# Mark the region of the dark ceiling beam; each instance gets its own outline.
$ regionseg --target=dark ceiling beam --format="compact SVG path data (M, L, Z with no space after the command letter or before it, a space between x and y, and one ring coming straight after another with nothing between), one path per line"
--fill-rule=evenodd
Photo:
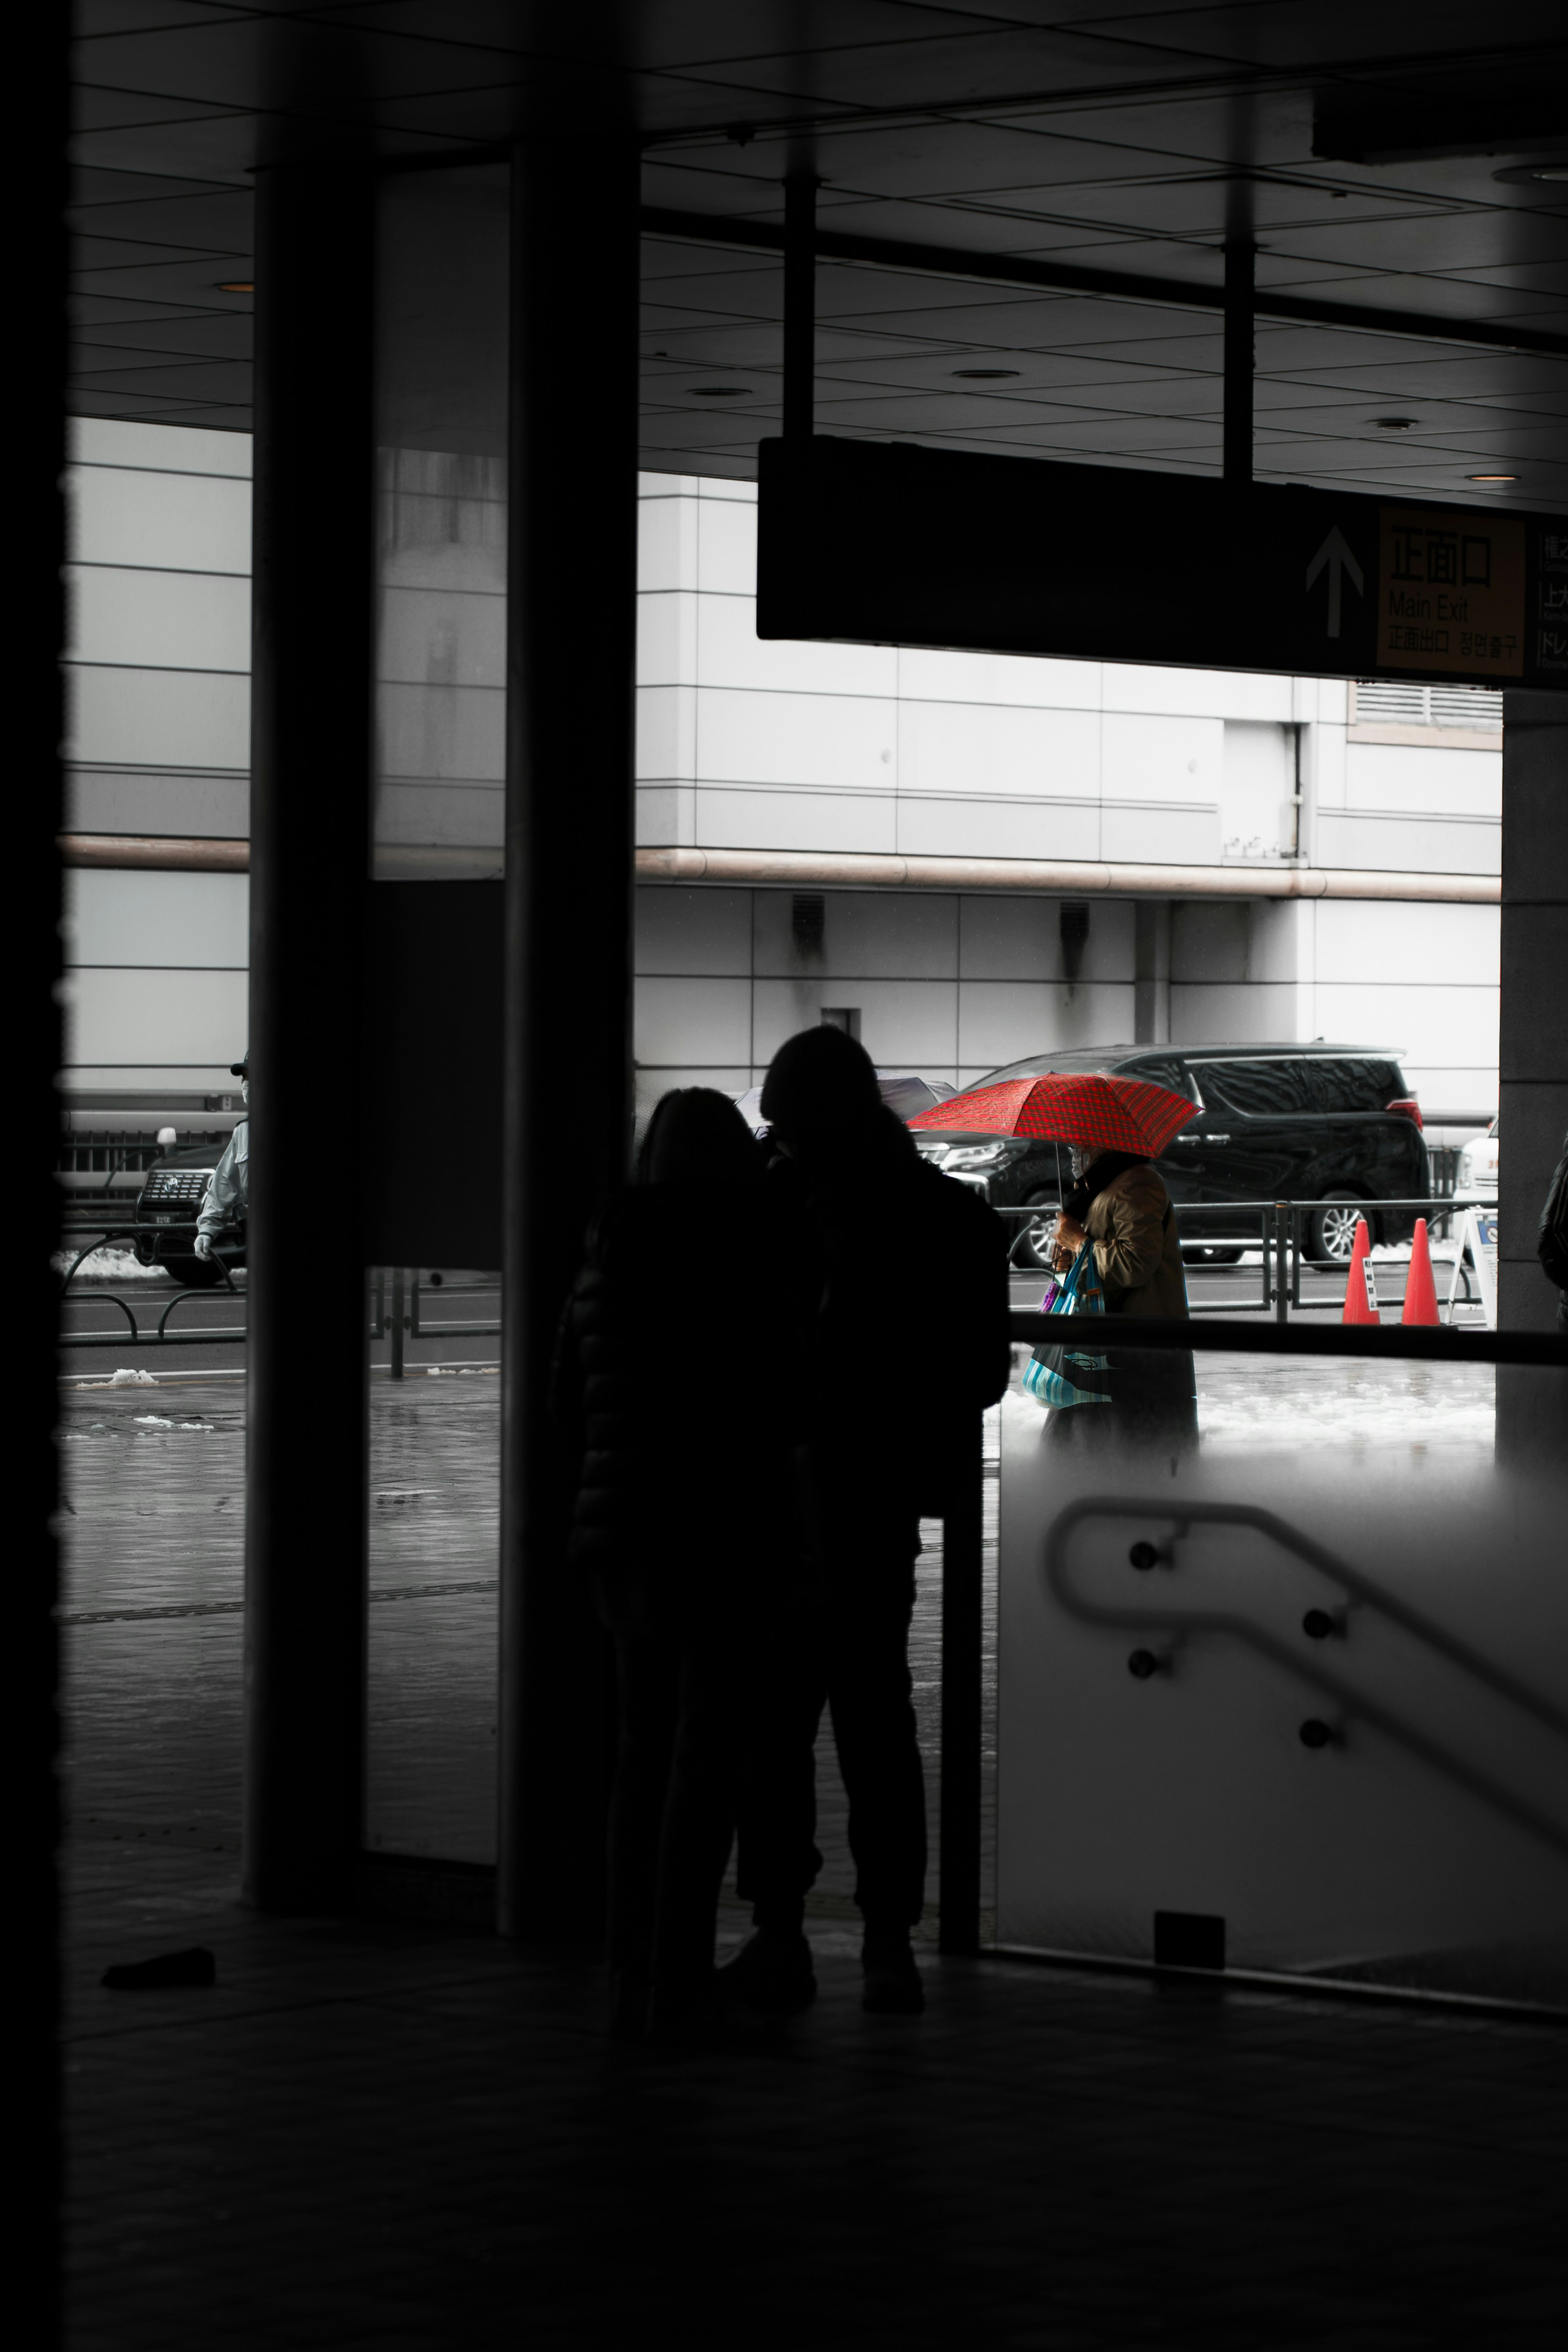
M1225 309L1225 288L1086 267L1023 259L965 249L856 235L818 226L816 238L818 260L857 263L883 269L1217 312ZM1256 317L1513 352L1568 355L1568 337L1478 322L1440 320L1426 315L1258 290ZM782 258L785 237L782 226L646 205L642 212L643 232L706 246L753 250Z

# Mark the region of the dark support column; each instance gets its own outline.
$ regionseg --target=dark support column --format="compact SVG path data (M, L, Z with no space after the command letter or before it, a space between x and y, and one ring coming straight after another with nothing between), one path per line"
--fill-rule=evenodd
M1535 1234L1545 1195L1568 1126L1568 696L1510 690L1504 698L1500 1061L1502 1146L1500 1189L1500 1324L1507 1329L1554 1330L1558 1294L1543 1275L1534 1254ZM1500 1379L1500 1441L1503 1435Z
M344 1141L345 1073L358 1049L360 975L359 910L366 876L370 756L372 501L371 357L372 202L369 176L340 166L274 165L257 173L250 1038L251 1071L244 1876L247 1900L279 1911L336 1908L349 1900L362 1836L364 1661L364 1301L357 1233L341 1225L323 1240L324 1202L300 1168L326 1135ZM344 1153L344 1200L352 1198L353 1148Z
M976 1416L959 1470L943 1534L940 1828L940 1949L946 1954L972 1953L979 1948L981 1895L982 1697L984 1600L983 1559L983 1424Z
M541 141L513 156L505 990L503 1373L500 1771L500 1925L508 1935L571 1937L596 1935L601 1918L610 1710L607 1653L582 1580L566 1576L563 1554L565 1494L548 1412L548 1381L557 1324L594 1210L627 1171L631 1133L631 967L637 440L638 163L631 144L583 158Z
M814 175L794 172L784 180L784 437L788 441L809 438L814 431L816 292L816 209L817 181Z
M1243 488L1253 481L1254 392L1255 247L1249 239L1226 243L1225 254L1223 471L1226 486Z

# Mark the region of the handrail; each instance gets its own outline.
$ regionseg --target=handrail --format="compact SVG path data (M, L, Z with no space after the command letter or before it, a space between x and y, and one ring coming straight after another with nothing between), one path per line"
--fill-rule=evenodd
M1196 1633L1230 1634L1328 1696L1344 1718L1358 1717L1380 1729L1426 1763L1562 1853L1568 1854L1568 1830L1448 1751L1382 1703L1364 1695L1248 1619L1229 1612L1108 1607L1087 1601L1070 1588L1064 1555L1066 1542L1078 1525L1089 1517L1149 1519L1173 1526L1177 1537L1198 1521L1254 1527L1319 1570L1355 1598L1566 1739L1568 1718L1547 1700L1376 1586L1363 1575L1260 1506L1193 1503L1173 1507L1168 1498L1082 1496L1059 1513L1046 1533L1042 1579L1065 1612L1083 1622L1124 1632L1160 1629L1174 1638Z
M1332 1355L1382 1360L1531 1366L1546 1369L1568 1369L1568 1339L1550 1333L1490 1331L1450 1327L1394 1326L1377 1328L1336 1325L1324 1328L1277 1323L1198 1323L1178 1318L1109 1316L1096 1326L1109 1346L1143 1349L1247 1353L1306 1357ZM1050 1325L1037 1310L1013 1310L1009 1316L1010 1337L1016 1344L1037 1345Z

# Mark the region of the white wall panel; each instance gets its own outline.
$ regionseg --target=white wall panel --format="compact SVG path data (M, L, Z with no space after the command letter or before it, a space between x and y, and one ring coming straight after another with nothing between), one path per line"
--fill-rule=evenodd
M698 776L700 781L816 785L846 792L891 789L893 758L897 737L897 704L890 699L816 694L770 694L712 688L702 693L698 743Z
M186 670L205 669L247 674L251 664L249 579L76 565L68 568L68 657L82 662Z
M1189 807L1121 805L1108 799L1102 809L1099 855L1107 861L1118 863L1197 864L1219 862L1219 820L1214 805Z
M69 554L78 562L249 575L251 487L247 479L72 467L68 474L70 515ZM321 559L331 562L334 552L324 531Z
M864 796L847 792L804 792L704 785L698 788L693 837L702 847L769 848L891 853L896 846L896 803L891 795Z
M68 868L65 877L68 964L88 966L224 968L244 973L248 965L248 877L244 875L174 873Z
M641 593L637 599L636 674L638 686L689 686L696 683L699 602L694 593L670 590Z
M749 1064L752 1055L750 991L723 977L683 977L650 973L640 979L636 992L634 1055L638 1064L710 1063Z
M1445 985L1436 979L1402 984L1338 984L1319 980L1315 992L1319 1025L1325 1036L1360 1035L1373 1043L1387 1043L1415 1058L1496 1067L1498 1047L1498 991Z
M68 420L68 448L73 462L102 467L125 467L195 475L230 476L248 481L252 472L253 441L248 434L182 426L143 424L130 420L76 417Z
M1258 720L1288 720L1292 717L1291 681L1288 677L1109 663L1104 665L1103 707L1107 712L1145 713L1162 717L1205 716Z
M1006 799L900 795L896 847L903 855L1096 860L1100 855L1100 814L1098 798L1075 803Z
M899 692L912 701L952 701L967 705L1006 705L1097 711L1102 705L1101 664L914 647L898 650Z
M910 792L1000 795L1094 794L1100 782L1100 718L1091 710L904 701L897 705L898 772L900 788Z
M702 593L754 598L756 592L756 513L755 505L730 499L702 498L698 502L698 551L696 584Z
M76 665L66 670L68 714L67 757L86 761L159 767L249 768L249 677Z
M1028 1055L1130 1040L1133 1026L1133 993L1131 981L1125 986L1079 984L1069 992L1064 985L965 982L961 993L959 1058L962 1064L986 1071Z
M1318 819L1316 857L1321 866L1392 872L1497 874L1500 871L1500 826L1490 819L1429 819L1414 816L1384 816L1365 813L1323 811Z
M66 1012L66 1066L88 1065L109 1070L142 1069L150 1064L222 1074L246 1051L248 1031L248 980L245 971L194 971L189 969L81 970L68 976ZM200 1076L183 1083L202 1084Z
M1423 975L1446 982L1496 991L1500 983L1500 910L1497 907L1392 902L1373 903L1322 899L1307 910L1314 928L1317 975L1321 981L1344 984L1400 983Z
M636 773L639 780L660 780L693 777L696 762L697 705L694 688L671 686L638 687L636 698Z
M749 975L752 954L753 895L750 890L642 885L635 893L635 967L638 974L699 976Z
M928 1061L953 1061L958 992L954 982L846 981L803 977L798 979L758 979L754 987L756 1054L760 1062L768 1059L786 1037L801 1028L817 1026L823 1008L857 1008L861 1013L861 1041L876 1064L921 1069Z
M1349 741L1346 747L1346 805L1351 808L1436 815L1486 816L1501 819L1501 751L1385 745Z
M1101 788L1107 801L1123 799L1131 801L1219 803L1222 776L1224 722L1215 718L1171 718L1107 711L1102 719Z
M756 635L754 597L705 593L700 598L698 679L703 686L756 688L771 691L875 696L891 699L898 691L898 655L889 646L762 639Z
M803 956L792 931L793 893L763 889L755 895L755 970L758 974L778 977L955 979L957 972L957 898L935 893L827 891L824 895L823 948L820 956Z
M666 487L679 478L643 476L639 500L637 541L639 592L658 592L694 589L697 581L698 500L688 489L679 495L669 495ZM649 496L649 482L658 485L658 494Z

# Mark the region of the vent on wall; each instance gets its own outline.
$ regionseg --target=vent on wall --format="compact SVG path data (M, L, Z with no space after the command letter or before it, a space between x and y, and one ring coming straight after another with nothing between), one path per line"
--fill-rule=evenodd
M1069 987L1076 985L1081 967L1089 930L1089 908L1084 902L1062 902L1059 912L1059 928L1063 970Z
M792 934L796 951L805 956L820 956L824 953L825 932L825 898L823 895L795 893L792 898L791 919Z
M1426 685L1409 682L1376 681L1356 683L1352 723L1378 723L1501 733L1503 721L1501 691L1452 685Z

